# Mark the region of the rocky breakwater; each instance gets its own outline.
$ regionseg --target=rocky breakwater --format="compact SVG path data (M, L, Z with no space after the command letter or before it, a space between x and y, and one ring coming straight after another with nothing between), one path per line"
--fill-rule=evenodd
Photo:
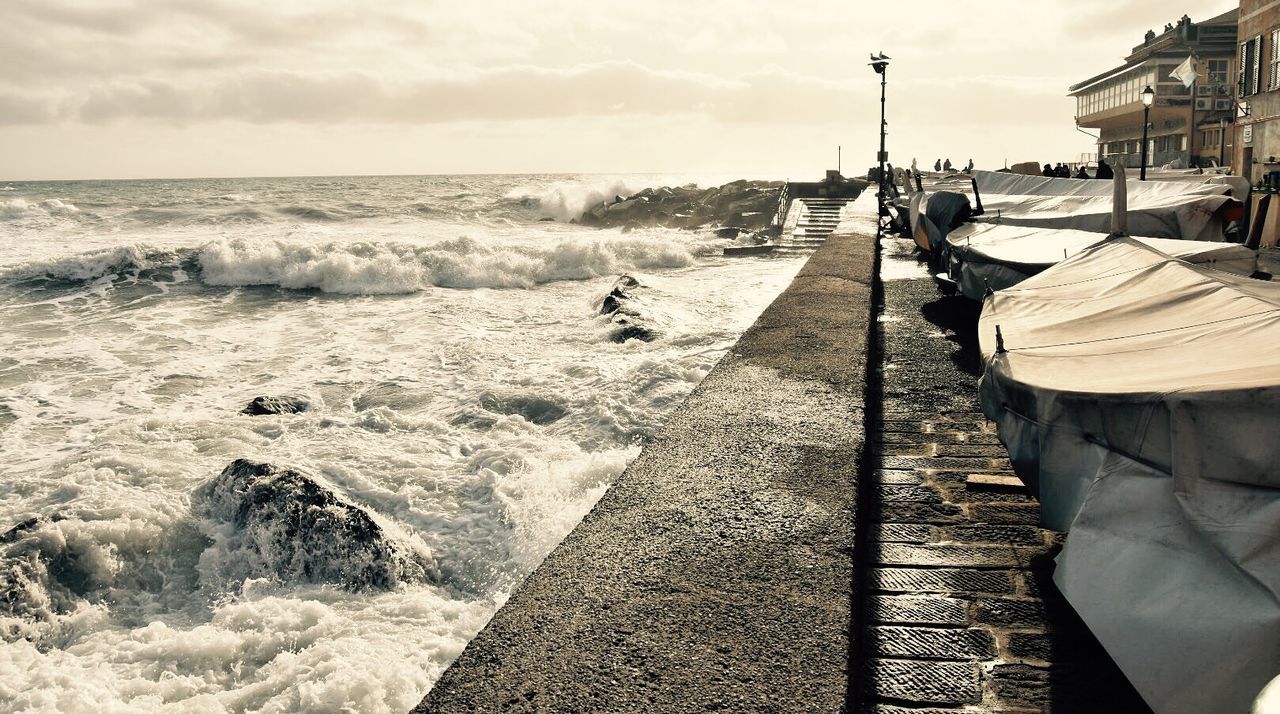
M695 185L676 187L648 188L627 197L617 196L587 209L576 222L587 226L633 228L658 226L691 229L711 227L734 227L749 231L759 231L769 226L778 208L785 182L739 180L716 187L699 188Z

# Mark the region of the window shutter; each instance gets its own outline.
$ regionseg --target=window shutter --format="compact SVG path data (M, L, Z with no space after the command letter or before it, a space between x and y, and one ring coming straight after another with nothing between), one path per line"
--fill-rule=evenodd
M1280 88L1280 57L1280 30L1273 30L1271 34L1271 45L1268 89L1272 90Z
M1262 60L1262 36L1258 35L1253 40L1254 45L1253 58L1253 70L1251 88L1250 94L1257 94L1260 90L1260 80Z
M1239 48L1238 91L1238 95L1244 97L1247 93L1247 69L1248 63L1247 56L1250 42L1241 42Z

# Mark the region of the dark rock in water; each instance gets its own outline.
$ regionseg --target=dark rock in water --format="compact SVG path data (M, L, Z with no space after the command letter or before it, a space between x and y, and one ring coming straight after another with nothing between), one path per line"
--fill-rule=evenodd
M730 239L738 237L741 233L749 232L745 229L734 226L727 226L719 228L714 231L714 235L718 238L726 238Z
M622 343L632 339L638 339L647 342L657 339L660 335L655 331L645 326L631 323L628 319L623 318L613 322L619 327L610 334L610 341L617 343Z
M633 277L623 274L616 280L610 292L603 300L600 310L600 314L605 315L613 314L624 308L624 302L632 299L632 295L626 291L631 288L641 287L641 283Z
M333 584L354 590L395 588L399 583L427 581L435 569L419 554L392 538L365 510L351 503L315 479L294 470L239 459L227 466L212 484L209 500L210 515L235 525L243 557L263 573L288 581Z
M480 406L487 411L499 414L518 414L530 422L541 425L551 424L567 415L567 408L549 399L535 396L518 394L500 394L486 393L480 399Z
M242 410L241 414L256 415L264 415L297 413L305 411L309 408L310 403L306 398L287 396L283 397L267 396L260 396L255 398Z
M51 524L63 519L56 515L50 518L39 516L24 520L0 535L0 615L38 621L50 621L57 615L72 611L82 600L83 595L89 590L91 577L79 563L79 554L68 547L65 538ZM10 639L10 633L4 632L4 639Z
M639 300L633 291L644 286L638 280L626 274L620 276L602 302L599 314L611 316L610 322L615 328L610 335L610 340L619 343L632 339L639 339L647 342L658 338L660 333L645 317L639 307Z

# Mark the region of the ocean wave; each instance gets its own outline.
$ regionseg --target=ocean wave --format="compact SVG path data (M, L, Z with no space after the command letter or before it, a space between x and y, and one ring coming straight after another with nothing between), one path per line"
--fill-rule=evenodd
M213 286L265 286L353 295L408 294L431 288L529 288L560 280L583 280L635 270L659 270L685 267L716 250L715 243L674 234L642 237L632 235L604 240L565 240L547 246L509 245L488 246L467 237L424 246L403 243L347 242L309 243L223 239L193 250L168 251L142 245L129 245L20 265L0 272L0 284L40 280L85 283L121 276L136 278L149 271L180 268L197 276L202 284Z
M127 245L17 265L0 272L0 283L16 283L34 280L45 280L75 283L93 282L110 276L127 275L135 276L143 271L163 267L181 267L181 254L172 251L160 250L143 245Z
M200 250L201 281L210 285L272 285L292 289L318 289L324 292L365 295L410 293L431 287L464 288L529 288L552 281L589 279L628 270L648 270L678 268L692 264L699 254L709 252L710 246L685 240L631 237L605 241L563 241L549 247L515 246L487 247L474 240L464 238L423 247L392 243L352 243L296 244L277 241L257 243L241 240L219 241Z
M302 205L287 206L276 209L277 212L284 215L311 221L330 222L345 220L346 216L335 210L327 210L319 207Z
M80 209L74 204L57 199L47 199L35 201L19 198L0 201L0 219L9 220L27 218L37 216L66 216L80 213Z
M509 201L515 201L537 209L542 217L553 218L564 223L581 217L588 208L619 196L626 198L637 190L621 179L603 179L598 182L566 181L554 183L548 187L517 187L504 196Z

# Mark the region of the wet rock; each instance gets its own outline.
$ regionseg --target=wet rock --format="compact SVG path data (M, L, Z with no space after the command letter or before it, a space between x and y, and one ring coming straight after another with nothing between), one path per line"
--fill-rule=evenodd
M236 533L230 546L259 573L289 582L326 583L354 590L391 589L402 583L432 580L435 575L434 565L422 554L393 538L366 510L346 500L327 485L295 470L239 459L227 466L211 485L208 504L211 517L234 524Z
M258 415L289 414L303 412L310 408L310 402L305 398L294 396L260 396L255 398L242 410L241 414Z
M57 615L69 612L78 605L89 588L91 579L79 562L80 554L68 546L65 537L53 524L60 520L60 516L47 517L37 516L22 521L0 535L0 615L36 621L50 621ZM3 632L4 639L12 639L9 632Z
M486 393L480 397L480 406L487 411L499 414L518 415L535 424L544 425L557 421L567 415L567 409L562 405L552 400L532 395L518 394L504 394Z
M617 279L610 291L603 300L600 309L600 315L609 315L612 328L610 335L611 342L621 343L631 339L637 339L648 342L658 338L660 333L641 309L641 303L634 291L644 286L635 278L624 274Z

